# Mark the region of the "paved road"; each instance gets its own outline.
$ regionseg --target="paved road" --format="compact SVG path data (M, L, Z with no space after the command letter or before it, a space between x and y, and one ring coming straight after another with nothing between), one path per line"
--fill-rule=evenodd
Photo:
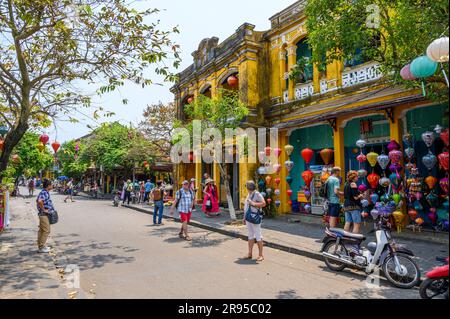
M322 262L270 249L266 249L266 261L260 264L252 261L243 261L239 259L246 253L246 243L241 240L198 229L191 229L193 242L189 243L177 238L179 224L169 221L162 227L151 226L151 217L125 208L114 208L110 202L89 200L80 198L74 203L64 203L62 196L54 195L54 202L60 215L60 222L52 228L52 232L58 254L67 258L67 262L80 266L81 287L90 298L197 298L201 299L216 298L365 298L418 298L418 289L404 291L383 284L380 288L367 288L364 275L357 272L332 273L325 268Z

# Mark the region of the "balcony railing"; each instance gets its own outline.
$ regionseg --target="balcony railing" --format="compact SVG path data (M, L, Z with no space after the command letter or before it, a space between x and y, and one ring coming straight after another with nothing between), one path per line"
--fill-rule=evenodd
M297 85L295 88L295 98L298 100L302 100L314 95L314 89L313 82L309 82L309 83Z

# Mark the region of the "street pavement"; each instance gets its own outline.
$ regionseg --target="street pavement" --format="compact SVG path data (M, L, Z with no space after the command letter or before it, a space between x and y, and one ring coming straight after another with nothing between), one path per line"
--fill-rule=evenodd
M197 228L191 228L192 242L187 242L178 238L179 224L173 221L166 221L163 227L152 226L151 216L122 207L114 208L111 202L77 198L75 203L64 203L62 196L53 194L53 200L60 217L59 223L53 226L51 243L54 243L54 258L49 259L35 254L36 247L32 240L37 230L35 224L29 223L26 230L28 239L18 246L22 232L17 232L14 239L0 235L2 243L9 239L9 251L21 256L22 260L14 262L24 263L37 258L44 258L40 269L44 278L34 278L33 273L14 268L8 254L0 254L1 269L0 276L0 298L15 298L19 295L23 298L124 298L202 299L219 298L225 299L266 298L319 298L344 299L353 298L419 298L417 288L409 290L396 289L383 282L377 287L367 285L364 274L350 270L339 273L330 272L321 261L268 248L265 252L266 261L259 263L239 259L246 253L246 241ZM13 205L11 234L15 234L18 218L33 219L34 200L14 199ZM57 267L66 267L73 264L80 269L80 289L67 289L63 280L59 280ZM55 290L48 294L39 282L46 278L52 280L47 286ZM16 280L33 280L37 283L32 287L25 285L16 285ZM2 266L9 261L9 267Z

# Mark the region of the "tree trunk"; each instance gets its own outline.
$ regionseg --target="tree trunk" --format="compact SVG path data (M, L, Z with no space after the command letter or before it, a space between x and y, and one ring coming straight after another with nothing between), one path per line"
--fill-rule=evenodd
M14 148L20 141L28 129L28 123L20 123L8 132L5 137L3 150L0 156L0 183L2 183L3 175L6 170L8 166L9 159L12 153Z
M218 165L222 178L224 181L224 183L226 191L227 201L229 209L230 218L232 221L236 221L237 219L232 196L226 170L224 168L220 162Z

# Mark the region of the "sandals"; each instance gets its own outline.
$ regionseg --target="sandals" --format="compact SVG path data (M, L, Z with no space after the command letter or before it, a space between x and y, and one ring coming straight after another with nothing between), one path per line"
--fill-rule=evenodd
M253 259L252 255L246 255L241 259L245 260L249 260Z
M261 257L257 257L259 258L255 261L260 262L261 262L265 260L263 256L259 256Z
M179 233L179 238L184 239L185 239L185 237L183 233Z
M184 239L187 241L190 241L188 242L192 241L191 237L190 236L186 236Z

